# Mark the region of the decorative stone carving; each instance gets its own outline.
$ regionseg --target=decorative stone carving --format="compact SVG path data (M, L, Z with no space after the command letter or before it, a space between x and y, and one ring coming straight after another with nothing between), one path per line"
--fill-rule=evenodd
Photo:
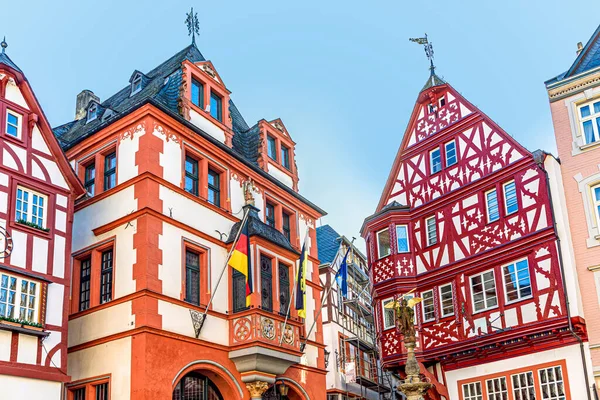
M256 381L252 382L246 383L246 386L249 392L252 399L261 399L264 392L268 389L269 385L267 382L261 381Z
M188 83L186 78L187 72L187 68L184 62L182 65L182 72L183 78L179 90L178 106L180 115L185 119L189 121L190 119L190 107L189 100L187 96L187 87Z
M160 134L165 135L167 143L171 140L175 142L175 143L179 143L180 139L178 135L174 132L167 128L162 126L155 122L154 125L154 131Z
M252 179L248 178L247 180L242 183L243 192L244 196L245 204L254 206L255 202L254 198L253 191L256 191L256 188Z
M283 333L283 342L289 345L293 345L294 341L294 331L292 326L288 325L286 325L286 326Z
M243 342L250 338L252 332L250 320L247 318L241 318L236 320L234 324L234 337L237 342Z
M263 318L261 322L261 328L262 336L270 340L274 340L276 335L275 329L275 325L272 319L267 318Z
M145 123L141 123L124 131L120 134L119 139L121 141L126 140L124 139L129 139L133 140L134 136L139 133L145 131Z

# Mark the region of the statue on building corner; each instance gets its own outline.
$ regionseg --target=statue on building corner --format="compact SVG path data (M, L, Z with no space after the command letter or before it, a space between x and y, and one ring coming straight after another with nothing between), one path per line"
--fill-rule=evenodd
M249 178L243 182L242 185L243 193L244 197L245 205L250 205L254 206L255 204L254 196L253 192L256 188L252 178Z

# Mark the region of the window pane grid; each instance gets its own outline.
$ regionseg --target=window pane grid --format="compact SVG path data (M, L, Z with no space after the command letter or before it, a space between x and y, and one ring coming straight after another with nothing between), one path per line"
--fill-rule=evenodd
M185 190L193 195L198 196L198 161L192 157L186 156L185 167Z
M593 205L594 211L596 215L598 227L600 227L600 184L597 185L591 188L592 193Z
M464 384L463 387L463 396L464 400L483 400L482 388L480 382L473 382L475 383Z
M566 400L566 397L562 373L562 369L559 365L555 367L546 368L538 370L540 381L541 391L543 400Z
M518 206L516 190L515 182L513 181L504 185L505 205L507 215L518 211Z
M580 107L580 117L582 129L582 133L585 140L585 144L590 144L596 142L600 139L600 101L596 100L593 104L589 103L585 105Z
M101 295L100 300L100 304L103 304L112 300L112 292L113 270L113 250L112 249L103 252L101 256L102 263L101 264L101 285L100 289Z
M7 114L6 133L14 137L19 137L19 125L20 119L18 115L9 111L8 110Z
M397 242L398 252L401 253L408 252L409 250L408 237L407 226L405 225L397 225L396 228Z
M211 97L210 99L211 103L210 112L211 116L212 116L219 121L222 121L222 100L218 95L213 92L211 92Z
M289 154L289 149L286 147L282 145L281 148L281 162L284 167L288 169L290 169Z
M80 286L79 307L79 311L84 311L90 307L90 289L91 267L91 257L81 261L80 271Z
M508 392L506 379L505 377L496 378L492 379L486 381L487 393L488 400L508 400Z
M105 157L104 185L104 190L110 189L116 186L116 153L111 153Z
M422 296L423 300L422 302L423 306L423 315L425 321L430 321L435 319L435 313L434 300L433 291L429 290L431 291L423 292Z
M187 250L186 253L186 278L185 282L186 290L186 301L196 305L200 305L200 254Z
M267 202L265 209L265 218L266 224L274 228L275 226L275 211L274 206L268 203Z
M486 193L486 200L488 219L489 222L493 222L499 220L499 210L496 190L493 190Z
M220 175L216 171L209 169L208 172L208 199L207 197L208 202L220 208Z
M427 232L427 245L429 246L433 245L437 243L437 228L436 221L435 217L431 217L426 220Z
M452 141L445 144L446 160L446 166L448 167L453 165L456 164L457 160L456 151L456 146L454 141Z
M85 167L84 185L87 193L91 196L93 196L95 191L95 164L91 164Z
M395 325L395 313L393 308L386 308L385 305L386 305L393 301L393 299L387 299L382 302L383 315L383 319L384 329L388 329L394 327Z
M489 271L482 274L471 277L471 286L474 310L479 311L496 306L497 304L497 298L493 271Z
M17 319L33 323L37 323L37 302L39 287L39 283L26 279L19 278L5 274L0 274L0 317Z
M282 212L282 228L283 232L287 239L291 242L291 238L290 221L290 215L284 212L283 214Z
M191 99L193 104L201 108L204 108L204 87L202 83L194 79L192 80L191 95Z
M271 159L275 160L277 159L276 142L274 138L268 135L267 140L268 144L267 149L268 155Z
M514 399L517 400L536 400L535 386L533 372L525 372L513 375L512 376L512 384Z
M387 256L391 254L390 243L390 236L388 228L378 232L377 235L378 251L379 259Z
M514 301L531 296L532 293L529 268L527 260L521 260L521 261L504 266L503 270L505 282L505 289L507 301Z
M95 399L98 400L108 400L108 383L102 383L104 384L96 385L95 388Z
M440 292L442 312L443 317L455 314L454 313L453 300L453 292L452 285L450 284L441 287Z
M431 172L432 174L441 171L442 167L441 162L441 153L439 148L430 152L430 164Z

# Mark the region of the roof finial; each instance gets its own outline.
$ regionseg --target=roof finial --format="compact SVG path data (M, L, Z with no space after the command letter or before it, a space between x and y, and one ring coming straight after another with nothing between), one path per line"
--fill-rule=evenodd
M9 46L8 45L5 39L5 35L3 39L3 40L0 44L1 48L2 46L2 51L0 52L5 53L5 49Z
M199 34L199 21L197 15L197 13L194 13L193 8L192 6L190 13L186 13L186 18L185 22L187 26L188 30L188 36L192 35L192 44L195 44L195 34Z
M425 36L421 38L410 38L409 40L413 42L415 42L419 44L424 45L424 49L427 57L430 62L430 72L432 76L435 74L434 69L435 71L435 67L433 61L434 57L434 53L432 44L428 40L427 34L425 32Z

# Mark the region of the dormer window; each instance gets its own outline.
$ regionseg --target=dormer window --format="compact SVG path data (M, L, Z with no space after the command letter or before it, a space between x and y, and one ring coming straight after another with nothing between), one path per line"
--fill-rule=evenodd
M290 168L289 148L288 148L283 145L281 145L281 162L284 167L289 170Z
M444 96L442 96L439 100L439 107L441 108L445 106L446 104L446 100Z
M139 74L136 74L132 81L131 86L131 95L133 95L142 90L142 75L138 73Z
M8 109L6 116L6 132L7 134L16 138L21 138L21 125L22 116L19 114Z
M92 103L88 109L87 118L87 122L89 122L97 118L97 105L94 103Z
M199 81L195 79L192 79L191 94L191 100L193 104L203 109L204 109L204 85Z
M272 136L268 135L267 138L267 151L269 158L270 158L276 161L277 159L276 140Z
M221 122L222 122L222 98L214 92L211 91L210 102L210 112L211 116Z

